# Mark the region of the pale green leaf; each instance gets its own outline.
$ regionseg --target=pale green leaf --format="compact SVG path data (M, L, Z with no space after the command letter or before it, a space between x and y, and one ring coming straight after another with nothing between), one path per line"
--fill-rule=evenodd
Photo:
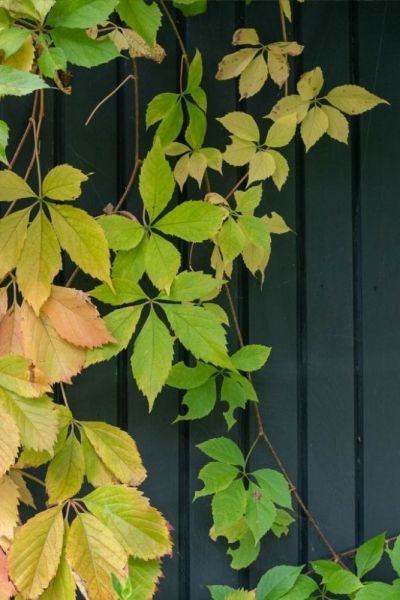
M108 343L98 348L89 349L86 356L86 367L109 359L117 355L128 346L130 340L134 333L142 311L142 306L138 306L126 307L115 310L104 317L103 320L109 332L116 341Z
M118 13L122 19L148 43L151 47L155 44L157 32L161 24L162 14L156 2L152 2L151 4L146 3L145 0L121 0L117 8Z
M268 229L270 233L277 234L283 234L292 231L285 221L282 216L272 210L271 215L272 216L264 215L261 220L266 224Z
M222 154L218 149L210 147L200 149L200 153L206 158L208 167L222 174Z
M243 140L235 136L230 136L232 141L230 145L226 146L225 152L223 153L223 157L224 161L233 166L243 166L248 163L257 151L257 147L255 143Z
M65 72L67 68L67 59L62 49L53 47L49 48L45 47L40 55L37 60L38 66L42 74L46 77L53 78L56 71L60 70Z
M10 56L16 53L23 44L29 34L28 30L24 28L20 27L12 27L0 31L0 49L4 54L4 58L6 59Z
M221 531L226 527L232 526L240 520L246 511L247 499L246 491L242 479L235 480L225 489L216 493L212 500L212 513L214 524L214 534L218 536Z
M47 470L45 482L50 504L59 503L73 496L78 493L82 486L85 469L84 457L81 445L72 431L64 444L51 462Z
M74 200L81 195L81 184L89 179L88 177L78 169L75 168L68 164L63 164L55 167L48 172L43 181L43 196L53 200L63 201L68 200Z
M316 106L309 111L301 124L301 135L307 151L327 132L329 126L329 122L328 118L322 109Z
M269 152L265 151L258 151L250 160L249 168L248 185L256 181L263 180L273 175L276 169L276 166L274 158Z
M304 118L310 106L310 102L303 99L298 95L290 95L284 97L276 103L267 117L274 121L288 115L292 114L296 114L297 118L297 122L300 123Z
M400 577L400 535L396 540L394 544L392 550L388 551L391 563L393 568L398 576Z
M270 245L270 235L268 230L264 222L260 218L252 216L239 216L238 223L242 229L245 235L247 242L250 242L261 249L266 250Z
M207 160L201 151L196 151L191 154L189 159L188 172L191 177L197 181L199 188L201 188L202 183L207 167Z
M208 588L211 594L212 600L226 600L226 596L230 593L235 591L234 589L228 586L227 586L211 585L213 586L208 586Z
M113 290L106 284L102 284L93 289L90 293L90 295L104 303L117 306L120 305L127 304L139 301L144 301L147 297L146 295L138 283L132 279L116 277L112 279Z
M283 475L277 471L272 469L261 469L252 473L256 480L258 485L269 498L275 503L285 508L291 509L292 505L291 494L289 486Z
M93 487L97 487L110 484L114 484L118 482L118 480L100 458L87 438L83 431L81 437L81 443L84 460L85 474L87 480Z
M333 106L349 115L357 115L365 112L380 104L389 104L387 101L371 93L362 87L355 85L343 85L332 89L327 95L326 98Z
M152 409L156 396L158 395L165 383L172 366L174 341L167 328L158 317L154 310L155 309L151 309L148 317L136 340L131 362L133 374L139 388L148 399L150 411Z
M179 95L175 93L165 92L160 94L159 94L152 99L147 106L146 113L146 126L149 127L152 125L165 118L175 106L179 99Z
M0 219L0 252L1 256L0 269L0 277L2 278L17 265L22 249L24 245L27 233L29 220L30 207L16 212Z
M382 582L373 582L367 584L356 593L355 598L357 600L398 600L399 596L399 591L392 586Z
M110 284L110 262L108 245L103 230L93 217L89 216L85 211L68 205L49 205L49 209L54 229L61 247L68 253L73 261L85 272L92 276Z
M247 401L247 394L245 389L240 382L230 377L225 376L221 388L221 401L227 403L227 409L223 411L223 415L227 424L228 430L230 430L236 422L235 413L236 409L239 408L244 409Z
M13 201L25 198L35 198L36 195L24 179L12 171L8 170L2 170L0 173L0 201L14 202ZM0 82L1 80L1 70L0 72Z
M223 224L220 231L216 237L216 241L221 251L224 261L228 262L233 260L242 252L245 245L245 237L242 230L233 218L229 217Z
M370 539L359 547L356 553L355 560L358 578L361 578L374 568L380 561L383 554L385 542L385 534L382 533Z
M107 423L90 421L81 422L84 431L88 439L96 453L104 463L109 470L120 482L135 486L140 485L146 476L146 471L144 467L136 445L134 441L129 434Z
M246 568L257 559L260 551L260 544L254 541L254 537L250 530L246 530L239 539L239 545L229 549L226 553L232 557L231 568L238 570Z
M39 600L76 600L76 595L75 588L76 586L74 578L65 556L65 551L63 551L55 578L51 582L49 586L41 596Z
M248 489L248 497L246 513L246 519L250 529L252 531L255 541L257 542L271 529L276 517L276 509L269 496L260 488L251 482Z
M125 578L125 569L127 562L127 554L121 545L115 538L112 531L90 513L78 513L72 524L68 537L66 553L68 562L73 571L79 575L83 588L90 598L98 600L116 600L113 591L111 573L121 579Z
M197 445L197 448L209 457L217 461L228 464L240 466L244 466L245 460L242 452L236 443L231 439L224 437L219 437L210 439Z
M106 20L113 11L119 0L57 0L50 12L47 18L47 23L56 27L58 26L71 28L84 29L94 26Z
M167 385L179 389L192 389L202 385L216 372L215 368L210 365L200 362L194 367L188 367L182 362L177 362L172 368L168 376Z
M217 119L229 132L241 139L246 141L259 142L259 136L260 136L257 124L252 116L246 113L238 111L234 111L227 114L223 117Z
M229 487L232 482L236 478L239 473L238 469L234 466L218 462L210 462L203 467L199 472L198 477L204 484L203 488L195 493L195 499L224 490Z
M184 119L184 116L181 102L177 102L160 123L157 128L155 136L159 138L162 145L164 147L173 142L179 135L181 131Z
M169 531L166 521L158 511L150 505L149 501L138 489L117 485L108 485L95 490L85 497L84 501L88 509L103 523L110 529L128 554L144 560L155 559L171 551L171 540Z
M6 122L2 120L0 120L0 161L1 161L7 165L9 164L7 159L6 150L9 138L9 128Z
M195 55L189 66L187 86L186 87L186 91L190 93L191 91L199 86L201 82L203 74L203 70L202 57L201 53L196 49Z
M181 255L172 243L166 240L157 234L153 233L150 237L147 244L145 260L147 274L154 285L159 289L165 289L168 291L179 269L181 260Z
M143 199L144 205L149 215L151 222L163 211L170 201L172 197L175 185L174 178L169 164L165 158L163 150L159 139L157 139L143 162L140 174L139 183L140 192Z
M56 575L62 552L64 529L64 523L61 506L57 506L39 513L27 521L16 533L9 556L9 567L11 576L23 598L37 598Z
M317 584L311 577L301 574L297 580L293 588L279 599L282 600L312 600L316 598L312 594L320 589Z
M203 241L215 235L220 228L226 211L219 207L203 201L193 201L189 200L177 206L160 219L154 226L159 230L168 235L174 235L186 241L198 242Z
M187 100L186 105L188 111L189 121L188 127L186 128L185 135L185 139L191 148L195 149L199 149L203 144L206 132L207 124L206 116L202 110L194 104Z
M188 390L182 398L182 404L187 407L187 411L183 414L179 414L175 421L176 422L188 420L193 420L203 418L209 414L215 406L217 398L216 382L214 378L210 378L199 386Z
M307 72L302 75L297 84L297 88L298 92L302 99L307 101L311 100L316 97L317 97L322 88L324 81L323 75L322 71L320 67L316 67L316 68Z
M129 600L151 600L156 592L159 579L162 575L160 560L150 560L146 561L135 558L130 558L129 563L129 569L128 576L131 583L132 590L130 595Z
M180 10L184 16L195 16L206 12L208 0L173 0L174 7Z
M266 144L270 147L274 148L281 147L288 145L294 136L296 131L297 123L296 115L293 113L278 119L273 123L268 132L266 140Z
M197 299L209 299L216 296L219 292L222 282L218 281L212 276L199 271L183 271L176 276L171 286L169 296L163 296L162 299L166 299L184 302L193 301Z
M328 119L328 128L326 133L333 139L346 144L348 143L349 129L349 124L347 120L341 112L335 108L328 106L324 105L320 107Z
M253 214L254 210L257 208L261 201L262 197L262 184L258 184L260 185L253 186L244 191L237 191L234 195L238 211L244 214Z
M109 38L105 37L99 40L91 39L84 30L64 28L65 27L58 27L51 30L51 36L57 48L62 49L69 63L79 66L89 68L106 63L118 57L119 53L115 45Z
M251 344L239 349L231 358L234 365L237 369L248 372L255 371L262 368L268 359L272 348L263 345Z
M35 74L24 72L14 68L3 65L0 65L0 95L4 96L8 95L21 96L29 94L38 89L44 89L49 87L42 78Z

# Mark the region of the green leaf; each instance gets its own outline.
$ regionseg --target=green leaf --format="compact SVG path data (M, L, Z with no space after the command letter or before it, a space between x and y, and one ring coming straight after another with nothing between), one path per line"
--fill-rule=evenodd
M0 201L12 202L16 200L27 198L36 198L36 195L24 179L12 171L8 170L2 170L0 173ZM0 81L1 79L1 67L0 68Z
M127 560L127 555L120 543L116 540L110 529L89 513L79 513L72 522L67 543L67 560L72 570L77 573L87 594L92 598L98 600L110 600L113 596L111 573L120 579L124 579Z
M262 197L262 183L251 187L244 191L237 191L234 195L238 211L244 214L253 214L254 210L258 207L261 201Z
M57 506L39 513L30 519L17 531L9 556L9 568L11 576L23 598L37 598L56 575L62 552L64 529L64 523L61 506Z
M10 413L13 417L19 429L22 445L26 448L36 451L41 451L45 450L52 454L54 445L56 441L59 429L59 416L55 405L49 398L45 396L33 399L27 398L23 398L13 393L9 393L6 400L7 406Z
M198 299L209 299L216 296L218 294L221 287L221 282L217 280L212 276L199 271L183 271L176 276L171 286L170 292L168 297L162 297L162 299L166 299L184 302L191 301Z
M322 583L326 583L329 578L335 573L337 573L343 570L339 564L329 560L317 560L310 563L313 569L316 573L322 577Z
M335 572L328 577L326 581L326 586L327 590L335 594L350 594L356 591L362 587L362 583L359 578L349 571L342 568Z
M115 257L112 268L112 277L115 279L129 279L137 283L143 275L145 270L145 256L147 245L147 238L143 238L139 245L128 251L119 251Z
M135 31L152 47L154 46L158 30L161 24L162 14L156 2L149 4L142 0L121 0L117 8L117 11L121 18Z
M139 301L144 301L147 297L140 285L133 280L121 278L112 278L113 290L108 285L104 284L99 285L90 292L91 296L107 304L119 306L118 305L128 304Z
M256 542L257 542L271 529L276 517L276 509L268 494L267 494L260 488L251 482L248 489L248 497L246 515L247 522Z
M17 266L16 275L18 286L25 300L27 300L38 316L41 307L50 295L51 289L51 285L55 277L62 267L61 254L60 247L55 232L44 211L41 209L29 227Z
M181 260L181 256L179 252L172 243L158 235L153 233L148 240L145 259L146 271L153 284L160 290L165 289L168 291L179 269Z
M42 74L46 77L53 78L56 71L60 70L65 72L67 68L67 59L62 49L53 47L49 48L45 47L40 55L37 60L38 66Z
M316 106L309 111L301 124L301 135L307 151L327 132L329 125L328 118L322 109Z
M216 493L212 500L212 512L214 524L214 531L217 536L222 532L224 528L232 526L241 519L246 510L247 498L247 494L242 479L235 480L225 489Z
M393 587L385 583L379 582L371 582L373 583L368 583L362 588L358 591L355 597L356 600L398 600L399 596L399 591Z
M140 223L131 219L120 215L114 214L115 215L102 216L98 221L104 231L109 247L114 250L128 250L137 246L143 238L145 230Z
M231 568L239 570L240 569L246 568L257 559L260 551L260 544L255 542L253 535L249 529L239 538L239 545L234 549L230 548L226 553L232 557Z
M0 252L1 256L0 269L0 278L2 278L17 265L23 246L24 246L28 228L30 208L28 208L10 214L10 215L1 218L0 223Z
M209 457L217 461L227 464L240 466L244 466L245 460L242 452L235 442L228 438L224 437L210 439L197 445L197 448Z
M165 118L175 106L179 99L179 94L167 92L165 92L155 96L149 103L146 110L146 126L147 128L161 120Z
M159 230L168 235L174 235L186 241L197 242L203 241L211 237L217 233L221 226L225 213L223 209L203 201L195 201L189 200L177 206L160 219L154 226Z
M139 183L140 192L143 199L144 205L149 215L151 222L163 211L170 201L174 192L175 184L174 177L168 162L166 159L159 139L157 138L152 148L147 155L143 163L140 174Z
M0 161L1 161L7 165L9 164L8 161L6 154L6 150L8 142L9 136L9 128L6 122L2 120L0 120Z
M272 348L263 345L251 344L239 349L231 358L234 365L238 370L249 372L255 371L262 368L268 359Z
M192 90L198 87L201 83L203 75L203 69L202 56L200 52L196 49L195 55L193 59L190 64L188 74L188 79L186 89L187 92L191 93Z
M239 470L234 466L218 462L210 462L203 467L200 471L198 477L205 484L201 491L196 491L194 499L222 491L229 487L232 482L237 476L239 474Z
M75 588L76 586L74 578L65 556L65 552L63 551L55 578L51 581L50 585L40 597L40 600L76 600L76 595Z
M118 541L123 547L127 553L137 558L146 560L158 558L171 550L171 542L169 530L166 521L157 510L150 505L148 499L137 489L120 485L108 485L95 490L83 498L88 509L105 525L111 530Z
M95 451L84 432L82 432L81 440L81 444L84 457L85 469L85 475L88 481L93 487L97 487L109 484L116 484L118 481L110 470L106 466Z
M23 44L29 34L28 30L24 28L18 27L12 27L0 31L0 49L4 54L4 58L6 59L10 56L16 53Z
M392 566L398 576L400 577L400 535L396 540L392 549L388 551L388 552Z
M225 600L227 595L230 593L236 591L232 588L227 586L211 585L213 586L208 586L208 588L211 594L212 600Z
M319 590L318 586L314 580L309 577L305 575L300 575L296 582L294 587L286 594L279 599L282 600L311 600L316 598L312 594Z
M82 448L73 431L64 443L60 450L51 462L47 470L45 482L50 504L60 503L78 493L82 486L85 469L84 458Z
M174 332L186 349L190 351L196 358L209 362L221 367L232 368L231 362L226 353L226 334L224 329L220 322L209 312L200 306L184 305L168 305L164 304L163 308Z
M233 260L243 251L245 244L245 237L242 230L234 219L228 216L217 235L217 242L222 254L224 261L229 262Z
M126 307L115 310L104 317L103 320L108 330L116 342L107 343L101 347L88 350L86 358L86 367L109 359L117 355L128 346L130 340L134 333L142 311L142 306L138 306Z
M363 544L359 547L356 553L355 560L358 578L361 578L375 567L380 561L383 554L385 542L385 534L383 533L374 537Z
M174 7L180 10L184 16L195 16L206 12L207 8L207 4L208 0L173 0Z
M43 196L53 200L63 201L68 200L74 200L81 195L81 184L88 180L88 177L78 169L75 168L68 164L63 164L55 167L48 172L43 181Z
M59 26L69 28L85 29L96 25L106 20L113 11L119 0L58 0L52 8L47 18L47 23L55 28Z
M254 142L259 142L259 138L260 136L257 124L252 116L246 113L238 111L229 113L223 117L217 119L228 131L242 140Z
M224 377L221 389L221 401L227 403L228 407L223 414L229 430L236 423L235 412L237 408L245 409L247 397L245 390L240 382L236 381L230 377Z
M142 461L134 441L129 434L110 424L101 422L82 421L81 424L86 435L95 452L109 470L120 482L135 486L140 485L146 476L146 471L143 466Z
M271 469L261 469L252 473L263 492L275 503L285 508L291 509L292 505L291 494L289 486L283 475L278 471Z
M172 366L166 383L170 386L179 389L193 389L205 383L216 371L216 369L210 365L200 362L194 367L188 367L183 362L179 362Z
M270 246L271 241L269 232L264 222L260 219L256 217L252 216L242 216L238 218L238 223L242 229L245 235L247 242L250 242L259 248L263 250L268 250Z
M62 49L69 63L79 66L89 68L109 62L119 56L119 52L113 42L108 38L104 38L97 40L90 38L84 30L57 27L51 30L51 36L57 48Z
M185 133L185 139L191 148L198 150L203 145L207 127L207 120L203 111L190 101L186 100L186 104L189 117L189 123Z
M210 378L199 386L188 390L182 398L182 404L186 405L188 409L186 413L182 415L181 414L176 418L175 422L198 419L205 417L212 411L215 405L217 397L216 384L215 378Z
M207 111L207 95L205 91L201 87L197 87L197 88L192 89L191 94L192 98L197 105L205 112Z
M257 587L256 600L280 600L281 597L292 589L298 579L303 568L302 566L296 566L280 565L269 570L261 579Z
M344 85L333 88L327 95L326 99L335 107L347 114L354 115L362 114L380 104L389 104L387 101L369 92L365 89L356 85Z
M184 116L181 102L177 102L161 122L157 128L155 136L158 137L163 147L164 147L173 142L179 135L181 131L184 119Z
M136 340L131 361L133 374L139 388L147 398L149 403L149 409L152 409L156 396L158 395L165 383L172 366L174 341L167 328L158 317L153 309L151 309L148 317Z
M93 217L89 216L85 211L68 205L57 205L53 204L48 206L51 215L52 223L61 247L68 253L73 261L86 273L107 283L111 283L109 274L110 270L110 262L108 246L103 230Z
M128 581L131 582L132 590L128 600L151 600L156 592L159 578L162 576L161 568L159 560L150 560L146 561L135 558L130 558L129 563Z

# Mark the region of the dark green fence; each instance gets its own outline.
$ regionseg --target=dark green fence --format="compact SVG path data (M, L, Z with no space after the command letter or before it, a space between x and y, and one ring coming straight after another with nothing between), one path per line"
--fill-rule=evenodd
M235 295L246 341L274 346L271 359L256 379L269 432L299 490L337 550L344 550L379 532L397 533L400 528L400 360L399 344L400 238L400 69L400 1L309 1L296 6L293 37L307 46L298 71L322 65L329 87L355 81L391 101L391 108L381 107L353 122L350 148L325 139L305 157L300 142L290 156L295 165L283 193L278 195L268 183L265 187L265 207L283 214L295 233L275 238L272 259L263 289L243 271L234 274ZM174 526L174 558L165 561L165 577L161 583L160 600L206 600L206 583L252 586L269 566L278 563L297 563L326 554L308 523L300 515L286 540L264 540L261 556L251 569L238 573L230 570L224 542L212 543L207 534L211 523L209 501L203 498L192 505L197 473L204 460L194 444L225 431L221 413L192 424L171 425L179 410L179 395L168 389L158 400L150 417L145 401L132 382L127 356L90 368L73 386L73 408L76 415L107 420L128 429L136 438L150 474L145 489ZM94 175L86 186L84 206L97 215L108 202L114 202L125 185L132 162L133 125L129 84L103 107L87 128L83 125L94 105L127 75L128 60L90 71L74 70L72 97L46 91L46 121L42 144L42 158L50 163L68 162ZM189 50L204 50L206 87L209 94L209 115L215 118L244 105L239 103L234 82L218 82L213 78L219 59L230 50L231 33L239 26L256 26L263 40L281 40L277 1L255 0L247 9L243 2L210 0L208 14L192 19L182 28ZM176 89L180 61L173 36L166 30L161 41L169 53L163 66L140 63L141 108L158 92ZM30 100L2 101L4 116L11 122L15 141L30 110ZM257 118L265 114L278 97L277 87L268 86L246 106ZM244 413L233 433L244 447L253 435L254 423ZM221 147L225 141L224 129L216 124L210 129L208 143ZM254 465L266 465L266 455L262 449L254 454ZM137 196L132 192L126 204L134 211ZM196 197L196 189L188 189L187 196ZM151 138L142 130L144 145ZM223 184L228 190L234 179Z

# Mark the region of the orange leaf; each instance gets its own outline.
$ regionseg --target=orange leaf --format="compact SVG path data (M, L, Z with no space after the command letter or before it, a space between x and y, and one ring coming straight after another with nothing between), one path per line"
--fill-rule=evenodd
M21 326L23 339L24 355L32 360L37 367L41 369L48 379L49 383L61 382L70 383L73 376L80 372L85 362L86 354L85 350L74 346L61 338L53 327L47 316L41 313L38 318L27 303L23 303L21 310Z
M89 348L99 347L107 343L116 341L108 331L96 308L86 294L79 290L52 285L51 295L42 307L42 312L46 314L54 328L61 337L74 345Z
M17 594L17 592L14 587L8 576L7 558L3 551L0 548L0 600L8 600L12 597Z
M19 355L24 355L22 341L21 318L20 309L17 305L14 311L6 314L0 322L0 355L12 354Z

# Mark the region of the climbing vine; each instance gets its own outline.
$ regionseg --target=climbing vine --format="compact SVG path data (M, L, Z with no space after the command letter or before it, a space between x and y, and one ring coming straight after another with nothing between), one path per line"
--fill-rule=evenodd
M198 474L203 485L194 498L211 497L212 520L211 538L225 537L233 569L244 569L256 560L265 537L287 535L294 520L294 500L324 543L331 559L314 561L308 566L277 565L262 577L256 590L244 591L217 584L209 587L213 600L306 600L342 596L358 600L395 600L400 598L400 578L391 584L363 580L387 552L396 575L400 577L400 541L379 535L352 551L342 553L334 549L300 495L269 438L259 407L261 400L250 376L268 361L271 347L244 343L229 284L237 260L263 283L275 236L292 232L280 214L263 209L264 186L273 185L280 191L291 173L285 151L299 133L307 152L325 135L344 144L349 140L348 115L358 115L387 102L359 86L346 84L330 89L319 66L303 74L296 83L297 93L288 94L292 61L305 50L299 42L288 40L287 23L291 21L291 0L277 1L283 40L262 40L252 27L233 32L234 51L221 58L215 77L220 81L237 78L241 100L256 95L270 78L281 94L266 109L266 119L261 125L245 110L231 112L218 118L226 143L225 149L207 146L207 92L203 86L203 65L201 48L190 57L175 21L174 10L191 17L207 9L207 0L175 0L172 6L162 0L0 0L0 96L33 96L32 113L21 139L10 155L8 124L0 120L0 202L6 206L0 225L0 599L72 600L78 589L88 600L148 600L154 596L161 573L161 559L172 552L171 526L138 488L147 476L138 449L129 434L108 423L78 420L69 409L68 397L73 378L90 365L109 360L131 346L132 375L151 408L165 385L182 391L182 409L176 421L200 419L211 413L219 400L227 404L224 414L228 431L234 427L239 410L251 405L258 430L247 455L227 436L205 440L197 447L209 460ZM121 57L130 57L133 72L94 109L88 120L99 117L96 110L131 79L134 83L134 163L123 194L95 218L78 206L82 187L93 176L65 163L45 171L41 135L49 87L58 87L58 93L72 94L70 70L74 65L89 69ZM145 108L145 122L152 140L150 152L143 154L139 131L141 104L138 58L162 63L167 55L156 39L161 26L172 27L181 51L180 86L158 93ZM261 443L276 462L276 469L250 470L251 453ZM194 269L192 261L200 243L210 259L207 272ZM195 199L178 202L179 192L191 178L197 185ZM141 218L131 212L129 200L138 181ZM226 189L226 173L241 167L242 175L232 189ZM60 277L65 256L77 266L67 282ZM32 139L34 151L23 169L22 149ZM85 290L74 288L79 270L84 273ZM228 329L235 331L238 348L227 344ZM187 361L175 361L179 347L186 350ZM183 262L181 247L189 244L189 261ZM40 486L44 494L32 494L31 485ZM228 311L218 301L226 294Z

